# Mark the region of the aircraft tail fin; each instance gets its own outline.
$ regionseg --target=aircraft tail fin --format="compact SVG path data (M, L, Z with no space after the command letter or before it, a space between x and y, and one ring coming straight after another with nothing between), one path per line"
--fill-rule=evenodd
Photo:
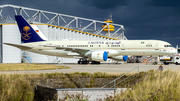
M24 43L33 42L43 41L47 40L47 39L44 35L39 29L36 25L31 26L21 15L15 15L15 18L17 22L19 29L19 30L21 34L21 38L22 37Z

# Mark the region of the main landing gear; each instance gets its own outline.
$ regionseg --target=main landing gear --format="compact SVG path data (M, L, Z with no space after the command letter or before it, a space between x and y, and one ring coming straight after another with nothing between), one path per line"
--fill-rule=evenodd
M100 64L100 62L96 61L91 61L91 64Z
M78 62L78 64L89 64L90 62L87 60L80 59ZM100 64L100 62L96 61L91 61L91 65L92 64Z
M78 61L78 64L89 64L89 61Z

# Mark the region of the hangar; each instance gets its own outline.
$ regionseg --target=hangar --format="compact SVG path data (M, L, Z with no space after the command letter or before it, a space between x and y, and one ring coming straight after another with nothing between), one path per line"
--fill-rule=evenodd
M39 28L44 34L48 40L65 40L63 41L70 40L127 40L127 39L124 34L124 25L114 24L112 20L112 16L105 21L101 21L90 19L79 17L68 15L57 13L41 10L13 5L7 4L5 5L1 5L0 8L0 42L1 40L0 49L0 63L19 63L23 62L30 63L55 63L59 62L68 63L77 63L78 59L69 58L65 58L52 56L43 55L25 51L6 45L2 44L5 43L13 43L20 44L22 43L21 38L20 31L19 33L18 27L15 21L14 15L22 15L29 23L37 25Z

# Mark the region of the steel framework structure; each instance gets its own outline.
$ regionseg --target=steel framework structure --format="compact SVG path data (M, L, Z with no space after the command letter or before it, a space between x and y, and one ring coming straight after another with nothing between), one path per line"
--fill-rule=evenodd
M14 14L16 15L20 15L24 16L29 23L34 23L36 22L41 23L58 26L61 26L61 28L68 29L66 28L73 30L77 30L81 32L89 32L96 35L104 36L109 37L114 39L118 39L127 40L127 39L124 35L124 26L122 25L112 23L108 23L101 21L95 20L79 17L68 15L57 13L41 10L30 8L19 6L9 4L5 4L0 6L0 22L1 24L8 23L15 23L15 20L10 17L9 15L7 16L3 16L3 10L5 7L9 7L14 9ZM105 33L103 30L104 29L108 26L108 30L110 28L109 26L110 24L114 26L115 26L115 31L112 33L109 31ZM85 23L86 25L81 28L81 21L85 21ZM97 25L98 24L102 25L105 24L107 25L102 28L102 27ZM29 15L32 14L32 16ZM91 29L88 29L89 28Z

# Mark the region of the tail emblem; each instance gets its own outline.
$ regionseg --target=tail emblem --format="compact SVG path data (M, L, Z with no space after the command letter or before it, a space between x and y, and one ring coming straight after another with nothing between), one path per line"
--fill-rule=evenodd
M30 27L26 26L24 28L23 26L23 31L20 31L23 33L21 35L24 40L28 40L33 36L28 36L32 33L28 33L28 32L30 29Z

